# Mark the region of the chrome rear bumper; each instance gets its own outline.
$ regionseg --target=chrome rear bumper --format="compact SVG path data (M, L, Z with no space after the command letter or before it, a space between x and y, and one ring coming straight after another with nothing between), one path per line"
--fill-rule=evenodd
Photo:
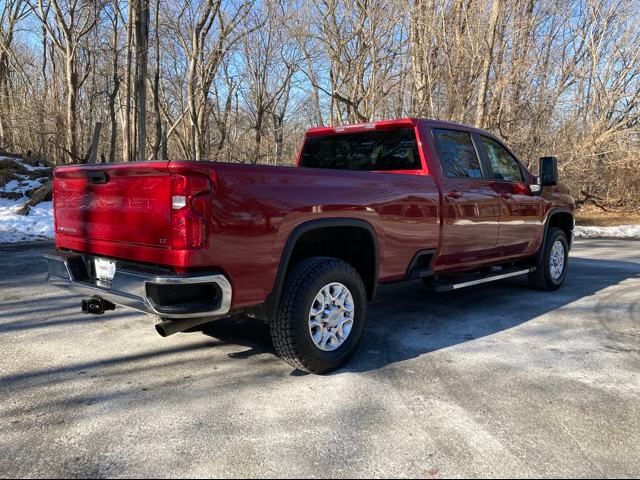
M159 275L129 270L124 268L117 268L110 287L100 286L88 276L83 256L58 252L58 253L45 255L48 270L47 281L53 285L87 296L97 296L115 304L129 307L150 314L169 319L223 316L229 312L231 306L232 286L226 277L221 274L193 275ZM161 305L151 298L148 287L151 286L155 289L186 285L201 286L211 286L217 292L210 303Z

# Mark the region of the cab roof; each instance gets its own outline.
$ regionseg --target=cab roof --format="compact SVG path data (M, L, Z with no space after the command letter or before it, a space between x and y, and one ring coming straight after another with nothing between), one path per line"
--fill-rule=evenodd
M482 133L494 137L491 133L475 127L454 122L436 119L407 117L406 118L385 120L363 123L334 126L309 128L306 132L307 136L319 136L366 131L371 130L381 130L392 129L402 127L411 128L423 124L453 127Z

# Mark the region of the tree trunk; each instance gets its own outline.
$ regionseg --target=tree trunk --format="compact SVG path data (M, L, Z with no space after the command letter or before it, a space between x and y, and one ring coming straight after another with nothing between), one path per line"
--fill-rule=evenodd
M48 49L47 32L46 28L43 24L41 28L42 40L42 47L41 80L43 85L47 83L48 79L47 77ZM39 138L40 148L40 152L43 157L47 157L47 144L45 135L40 135ZM41 132L45 132L45 119L43 114L39 118L39 128ZM42 103L43 107L48 103L48 89L43 89ZM45 12L45 22L48 16L49 6Z
M6 52L2 51L0 54L0 149L5 149L13 144L11 136L10 117L10 96L8 80L9 70L9 64Z
M284 118L280 115L273 114L273 119L275 151L275 164L277 165L281 162L283 149L283 140L284 134L283 130L284 126Z
M67 80L67 141L66 146L67 150L68 164L78 160L77 151L77 75L75 71L75 53L71 48L67 48L66 53L66 64L65 64Z
M29 214L30 210L30 207L36 206L38 204L45 201L51 201L52 197L52 181L49 181L34 192L30 199L16 212L19 215L25 216Z
M153 158L158 158L159 153L162 141L162 122L160 108L160 65L160 46L159 23L159 16L160 0L156 0L155 9L155 49L156 61L153 88L153 100L155 123L155 139L153 145Z
M110 137L110 141L108 161L111 163L115 162L115 157L117 145L117 129L116 106L116 102L121 82L118 70L119 68L119 61L118 34L119 28L117 12L114 16L113 25L113 35L112 39L113 43L112 58L112 91L108 94L109 98Z
M257 113L255 129L255 146L253 162L258 163L260 159L260 154L262 138L262 134L264 118L264 111L260 108Z
M132 57L133 43L133 26L134 6L133 2L129 2L127 33L127 52L125 78L126 85L125 92L125 106L123 116L123 161L129 161L133 160L132 156L131 127L131 99L132 81L131 83L133 61Z
M102 127L102 122L96 122L95 126L92 140L89 152L87 159L87 164L95 164L97 160L97 156L101 131Z
M160 159L163 160L167 160L168 158L168 141L166 128L162 128L164 129L161 129L162 135L161 140Z
M189 65L187 87L187 93L189 109L190 127L191 125L190 138L190 159L196 160L200 160L199 155L199 145L200 139L197 130L199 122L196 97L196 83L197 85L196 68L197 57L194 51ZM195 39L195 33L192 45L194 50L199 47Z
M475 122L475 126L479 128L484 127L485 121L487 97L490 73L493 61L495 40L498 20L501 6L501 0L493 0L493 4L489 21L487 44L487 50L484 59L481 76L481 82L478 90Z
M135 84L136 92L136 103L137 129L136 160L141 161L146 160L146 82L147 72L148 50L149 22L149 0L136 0L135 25L136 72L136 80Z

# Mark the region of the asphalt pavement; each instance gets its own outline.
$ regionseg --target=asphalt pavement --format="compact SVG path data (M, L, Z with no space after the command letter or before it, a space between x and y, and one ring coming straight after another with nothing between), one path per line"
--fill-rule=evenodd
M276 358L265 324L246 318L225 319L206 326L203 331L161 338L154 332L153 318L122 308L97 318L80 314L80 298L45 284L42 255L49 245L0 246L0 477L422 477L636 477L640 475L640 241L589 240L576 242L565 287L553 293L530 291L521 278L443 294L428 293L419 282L381 287L376 301L370 305L364 343L348 366L328 376L303 375Z

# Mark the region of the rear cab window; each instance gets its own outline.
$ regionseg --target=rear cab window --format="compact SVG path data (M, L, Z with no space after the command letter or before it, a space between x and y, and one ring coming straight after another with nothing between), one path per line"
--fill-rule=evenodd
M414 128L400 128L398 129L349 133L321 136L310 136L306 138L300 158L299 167L363 171L414 171L422 169Z
M433 131L436 149L440 160L443 172L448 178L475 179L483 179L483 173L480 160L477 153L470 133L464 131L448 129L435 128Z

